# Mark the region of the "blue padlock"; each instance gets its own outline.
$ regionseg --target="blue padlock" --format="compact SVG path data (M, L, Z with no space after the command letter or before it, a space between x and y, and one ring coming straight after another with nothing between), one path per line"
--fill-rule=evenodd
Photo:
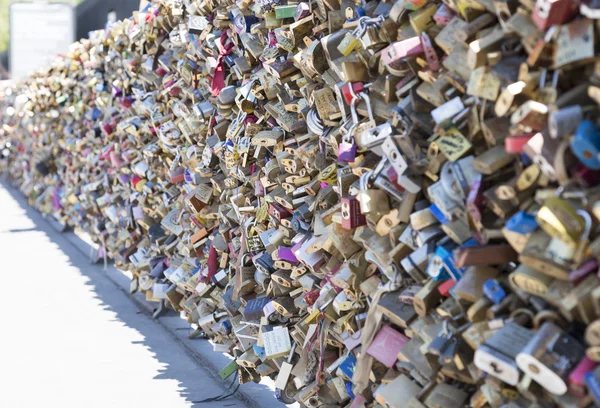
M452 252L442 246L438 246L435 251L428 264L426 272L432 279L437 280L445 280L451 278L447 270L447 264L452 263L450 260L452 256Z
M571 142L571 148L576 157L587 167L593 170L600 170L600 161L599 157L600 151L600 133L596 125L592 121L584 120L579 125Z
M520 156L521 162L522 162L524 167L526 167L532 164L533 164L533 162L531 158L525 153L521 153Z
M220 322L214 327L216 327L216 331L220 333L225 335L229 335L231 332L232 327L229 321L225 320Z
M102 113L98 108L94 108L92 111L92 120L95 121L101 117Z
M505 228L510 231L518 233L524 235L532 232L538 228L538 224L535 218L536 216L523 211L519 211L510 218L505 225Z
M584 375L584 380L588 389L589 394L592 398L596 404L600 404L600 381L597 375L599 370L598 371L598 367L596 370L589 372Z
M494 279L488 279L483 285L483 291L485 296L489 299L495 304L499 304L506 296L506 293L500 284Z
M186 168L184 172L184 181L187 183L193 183L195 180L194 174L197 174L190 169L191 168Z
M263 347L257 346L255 343L253 346L253 349L255 353L261 361L264 361L266 359L266 355L265 348Z
M427 273L433 280L441 280L452 279L456 281L460 280L464 274L466 268L460 268L456 267L453 254L453 250L458 247L455 243L450 241L442 244L439 243L427 267ZM460 247L471 247L480 245L474 239L470 239Z
M442 212L437 206L436 204L431 204L429 208L431 212L438 221L442 224L446 224L449 220Z
M447 265L447 270L451 278L455 281L459 281L463 276L467 268L468 267L464 267L460 268L455 266L455 262L454 258L453 249L450 253L450 256L447 260L448 264ZM460 246L461 248L476 247L480 245L473 237L465 242Z
M352 382L348 381L344 383L346 384L345 385L346 391L350 398L353 400L355 397L354 393L352 392L353 384Z
M356 366L357 361L356 357L352 354L349 354L347 358L340 364L339 368L348 378L352 378L354 374Z

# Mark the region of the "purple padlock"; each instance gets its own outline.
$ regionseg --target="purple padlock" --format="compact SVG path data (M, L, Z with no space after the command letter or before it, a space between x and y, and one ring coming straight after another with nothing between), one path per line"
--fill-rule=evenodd
M346 142L341 142L338 147L338 160L344 162L354 162L356 155L356 151L357 149L355 144Z
M338 146L338 161L351 163L355 160L357 148L353 141L352 133L357 124L353 124L350 128L347 134L343 136L342 141Z

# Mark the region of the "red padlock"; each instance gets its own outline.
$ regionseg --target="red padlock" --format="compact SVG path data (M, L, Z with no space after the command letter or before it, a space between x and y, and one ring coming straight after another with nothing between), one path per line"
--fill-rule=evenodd
M354 98L351 91L350 90L350 86L352 86L352 90L353 90L355 95L357 95L361 92L364 92L364 83L360 82L351 82L341 88L342 93L345 100L348 105L351 105Z
M386 171L386 175L388 179L396 189L400 192L401 192L405 191L404 187L398 184L398 175L395 169L391 167L389 167Z
M104 123L101 128L104 135L108 137L112 135L113 131L112 125L108 123Z
M178 167L170 171L170 175L171 181L173 184L177 184L183 182L184 180L184 173L185 169L182 167Z
M573 177L581 184L588 187L592 187L600 184L600 170L593 170L587 167L580 162L575 165L573 172Z
M481 211L483 204L484 197L483 196L483 187L481 181L477 179L471 186L469 193L467 197L467 207L469 214L474 221L481 222L482 218Z
M432 44L430 37L424 32L421 35L421 42L428 66L430 70L435 72L439 70L440 66L438 57L436 52Z
M284 208L275 203L270 203L269 206L268 213L272 216L278 221L280 221L283 219L291 217L292 215Z
M343 229L351 230L357 228L357 227L366 225L366 217L361 213L360 208L360 204L356 196L351 196L347 197L343 197L341 200L342 224Z
M452 279L448 279L438 287L438 290L441 295L445 297L449 297L450 295L450 291L456 284L458 282Z
M537 0L532 15L532 19L535 24L540 30L544 31L554 25L561 25L572 19L578 13L580 1L576 0Z
M510 136L506 137L504 141L505 145L505 151L510 154L519 154L523 152L523 148L527 143L536 133L529 133L531 134L526 134Z

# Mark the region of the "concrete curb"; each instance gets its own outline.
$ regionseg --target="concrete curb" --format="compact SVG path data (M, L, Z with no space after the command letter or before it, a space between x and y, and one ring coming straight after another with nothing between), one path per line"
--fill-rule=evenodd
M230 379L222 380L218 374L221 369L231 361L230 357L218 352L213 351L211 343L203 339L189 340L186 334L191 330L188 323L183 320L174 312L168 309L170 312L153 320L162 326L176 342L182 345L191 358L198 362L215 381L223 385L223 389L227 390L230 384ZM237 398L243 401L247 406L252 408L285 406L274 397L274 383L269 379L263 379L260 384L245 384L236 391ZM118 270L110 260L105 271L108 278L115 284L116 288L132 299L142 312L151 317L155 310L152 302L145 301L145 297L142 293L130 294L129 285L132 276L127 272ZM97 251L97 248L89 238L85 232L67 229L52 217L44 214L30 206L29 208L35 209L50 226L64 237L80 252L88 258L91 250ZM0 179L0 183L11 192L24 197L20 190L12 185L4 179Z

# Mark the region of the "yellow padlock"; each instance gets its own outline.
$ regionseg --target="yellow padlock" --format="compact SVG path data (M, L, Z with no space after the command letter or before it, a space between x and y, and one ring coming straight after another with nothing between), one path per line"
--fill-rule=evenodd
M337 47L342 55L347 56L356 48L360 41L352 32L347 32L343 39Z
M433 3L409 14L409 20L411 25L415 32L419 35L433 27L435 23L433 17L437 10L437 6Z
M582 217L577 214L577 210L564 200L558 197L552 197L547 199L542 207L537 213L536 220L542 229L548 234L553 237L558 238L571 247L576 247L577 243L585 228L585 223Z

